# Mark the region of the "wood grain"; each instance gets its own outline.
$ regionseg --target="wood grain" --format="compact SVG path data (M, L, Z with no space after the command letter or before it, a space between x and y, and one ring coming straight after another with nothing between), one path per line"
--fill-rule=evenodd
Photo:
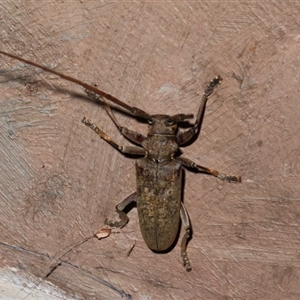
M184 201L193 226L193 237L187 250L194 271L187 274L181 264L179 244L168 254L153 254L142 240L135 209L129 213L130 222L125 228L100 241L92 239L63 256L63 264L46 279L69 293L85 299L119 299L125 297L138 299L300 299L299 227L300 223L299 104L299 22L300 6L298 2L217 2L116 2L107 1L25 2L5 1L0 4L1 26L0 40L1 50L19 55L89 83L97 83L100 88L130 105L136 106L150 113L195 113L204 85L218 74L225 80L209 101L200 137L194 144L184 149L184 155L200 164L230 174L242 175L243 183L235 186L200 174L186 173ZM114 206L135 190L134 161L124 157L100 139L80 122L85 115L121 144L129 143L120 136L103 109L85 98L82 89L54 76L1 56L0 60L1 118L0 150L0 249L2 266L13 266L42 278L48 273L51 259L63 249L82 240L101 227L105 218L115 218ZM146 133L146 126L126 116L116 113L122 125ZM128 258L127 254L136 240L135 247Z

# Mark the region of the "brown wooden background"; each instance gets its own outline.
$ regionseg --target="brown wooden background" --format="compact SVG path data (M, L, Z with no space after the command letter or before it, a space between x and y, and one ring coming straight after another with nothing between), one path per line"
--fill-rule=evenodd
M4 1L0 6L0 48L91 83L98 83L100 88L129 104L139 107L150 113L195 113L205 83L219 74L225 79L209 101L200 137L194 144L183 150L186 156L205 166L215 168L228 174L240 174L243 179L243 184L229 184L207 176L186 172L185 200L195 234L187 247L193 271L187 274L181 264L179 243L169 254L152 254L143 241L139 229L136 210L131 210L129 225L102 241L93 239L74 249L63 258L64 262L47 279L70 293L86 299L121 299L122 295L126 298L145 299L299 299L300 295L300 217L299 103L300 59L300 4L296 1L249 1L245 2L213 1L124 2L96 1ZM101 227L105 218L115 218L114 206L135 190L134 161L122 156L81 123L82 116L90 117L107 133L121 144L129 144L120 135L102 108L85 99L81 88L8 58L0 56L0 151L0 240L1 266L12 266L42 278L48 273L51 260L57 252L80 241ZM146 126L118 113L120 124L146 133ZM127 253L136 241L135 247L128 258Z

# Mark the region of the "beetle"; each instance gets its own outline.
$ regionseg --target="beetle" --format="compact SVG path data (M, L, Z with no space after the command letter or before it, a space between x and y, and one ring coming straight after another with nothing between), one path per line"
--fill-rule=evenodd
M227 175L216 170L202 166L185 157L181 157L180 147L195 141L199 135L207 101L216 86L222 82L221 76L215 77L204 89L195 121L188 129L183 131L179 128L181 123L194 117L193 114L178 114L171 116L163 114L151 115L136 107L130 106L111 95L104 92L93 86L76 79L4 51L0 51L0 53L51 73L85 88L87 95L96 101L101 100L105 103L105 109L108 115L119 131L126 139L135 144L135 146L122 146L118 144L90 120L84 117L82 122L96 132L100 137L122 153L141 157L136 160L136 180L137 190L116 206L116 211L119 215L120 221L105 221L109 226L122 228L130 220L124 210L127 206L135 202L137 206L140 229L144 240L148 247L155 252L161 252L168 251L176 241L181 221L185 230L181 243L181 254L185 270L190 272L191 266L187 254L187 244L191 237L191 227L189 217L181 198L183 185L182 180L183 168L190 169L230 182L241 182L241 176ZM117 120L106 100L118 105L130 112L134 118L148 120L148 132L147 136L121 126Z

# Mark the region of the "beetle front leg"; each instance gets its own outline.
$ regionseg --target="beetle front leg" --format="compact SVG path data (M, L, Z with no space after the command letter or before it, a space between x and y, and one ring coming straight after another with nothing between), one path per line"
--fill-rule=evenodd
M127 206L133 202L136 202L136 192L133 193L126 198L120 203L116 206L116 211L119 215L120 219L120 221L110 221L106 219L105 222L105 224L110 226L113 227L118 227L122 228L123 227L128 223L129 219L126 213L123 211L126 207Z
M125 154L138 155L145 155L146 151L142 148L130 146L121 146L119 145L114 141L96 125L92 123L92 121L84 117L82 121L82 123L83 123L90 128L95 132L104 140L121 152Z
M139 145L143 144L142 143L146 138L145 136L139 133L129 129L120 125L112 111L109 105L105 104L105 109L107 113L119 131L124 137L133 142Z
M179 157L175 159L182 165L185 167L195 169L206 174L214 176L222 180L224 180L230 182L241 182L241 176L229 175L223 174L216 170L207 168L199 165L187 158L185 158Z
M206 104L208 98L212 93L215 87L221 83L223 79L219 76L213 79L205 88L202 97L198 111L195 123L192 127L186 131L182 132L179 131L177 135L176 136L176 141L179 146L186 144L188 142L196 136L200 130L204 115Z
M191 227L189 217L186 209L183 203L181 202L180 214L182 223L186 231L182 239L181 246L181 254L183 261L183 265L188 272L192 270L187 254L187 245L188 241L191 236Z

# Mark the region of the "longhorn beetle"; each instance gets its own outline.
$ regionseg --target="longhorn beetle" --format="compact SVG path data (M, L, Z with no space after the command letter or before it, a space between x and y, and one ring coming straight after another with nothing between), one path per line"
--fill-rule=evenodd
M135 202L137 206L139 222L142 235L148 247L155 252L162 252L168 250L175 243L181 220L185 229L181 244L181 254L186 271L192 270L186 251L188 241L191 237L191 227L187 211L181 199L182 189L182 167L210 175L229 182L241 182L241 176L229 176L212 169L201 166L189 159L180 156L179 148L196 139L200 130L208 98L212 93L215 87L220 84L222 80L221 76L216 77L205 87L197 114L195 123L188 129L184 131L180 131L178 124L194 117L193 114L178 114L171 116L162 114L150 115L146 112L138 108L130 106L93 86L12 54L0 51L0 53L51 73L55 74L64 79L84 87L88 96L94 99L104 101L106 112L122 135L137 146L120 146L106 134L100 128L84 117L82 122L96 132L100 137L122 153L143 157L136 160L136 174L137 190L115 207L120 218L119 222L105 221L109 226L121 228L130 220L123 210L130 204ZM110 108L106 103L105 99L117 104L131 113L134 117L147 120L149 125L147 137L141 134L121 126Z

